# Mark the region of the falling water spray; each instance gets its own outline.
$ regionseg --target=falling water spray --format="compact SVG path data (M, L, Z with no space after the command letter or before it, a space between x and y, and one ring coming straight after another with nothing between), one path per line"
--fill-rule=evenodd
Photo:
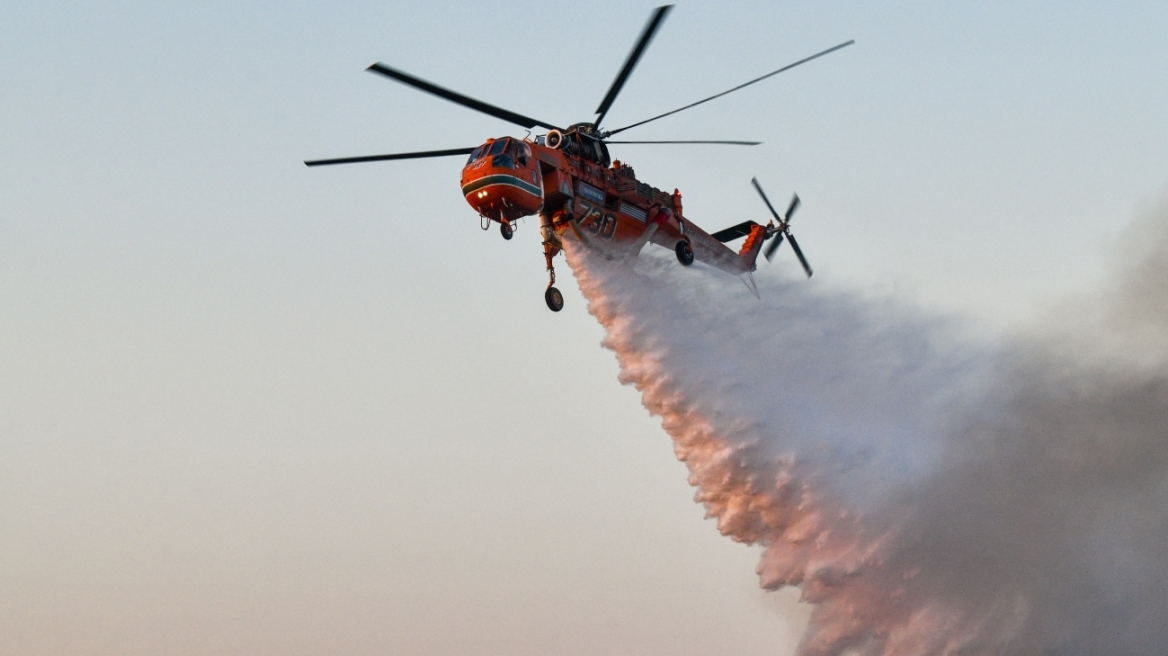
M760 302L737 281L716 272L682 268L648 248L636 261L609 261L577 246L567 253L591 312L608 331L603 345L617 353L621 382L637 387L647 410L661 418L701 502L726 537L763 548L757 572L767 590L796 585L814 607L799 655L1148 655L1161 653L1168 642L1168 373L1159 349L1168 334L1168 276L1134 285L1133 276L1168 270L1168 221L1145 221L1159 241L1116 285L1103 316L1085 324L1116 338L1070 342L1067 336L984 345L961 338L961 326L897 304L760 275ZM1126 359L1086 345L1118 344Z

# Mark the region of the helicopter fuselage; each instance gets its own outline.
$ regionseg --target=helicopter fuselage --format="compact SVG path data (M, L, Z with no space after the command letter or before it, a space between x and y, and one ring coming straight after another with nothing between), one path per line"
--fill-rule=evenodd
M562 237L567 231L587 245L606 252L640 250L649 241L675 251L684 242L698 259L736 276L754 270L756 255L766 233L764 225L751 232L738 253L685 218L680 191L668 193L637 180L632 168L616 160L609 165L607 149L587 150L589 139L572 140L572 132L550 138L541 136L534 142L506 137L489 140L472 153L462 172L461 185L465 199L481 217L509 226L519 218L539 214L545 241L545 255L554 256L562 246Z

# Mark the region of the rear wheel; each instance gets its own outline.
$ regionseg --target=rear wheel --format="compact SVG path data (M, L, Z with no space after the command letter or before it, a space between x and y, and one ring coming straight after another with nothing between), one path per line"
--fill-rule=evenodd
M563 297L560 291L554 287L548 287L545 293L545 300L550 310L558 312L562 309L564 304Z
M690 266L694 260L694 254L688 241L682 241L678 242L675 248L678 260L683 266Z
M500 231L502 235L505 240L511 240L513 236L514 232L513 228L509 223L505 222L500 222Z

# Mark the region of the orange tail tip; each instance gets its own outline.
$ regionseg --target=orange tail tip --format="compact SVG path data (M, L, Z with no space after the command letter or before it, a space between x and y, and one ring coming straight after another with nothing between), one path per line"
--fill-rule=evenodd
M750 227L750 231L739 252L740 261L747 275L756 269L755 263L758 256L761 251L766 235L766 230L765 226L756 224ZM749 284L757 298L758 294L757 289L753 284L753 278Z

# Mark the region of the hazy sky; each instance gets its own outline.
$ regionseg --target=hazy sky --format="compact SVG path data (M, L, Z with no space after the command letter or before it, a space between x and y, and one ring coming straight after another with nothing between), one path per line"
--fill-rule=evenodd
M616 377L617 365L563 264L564 312L547 312L538 231L530 219L510 243L484 232L458 191L459 158L308 170L303 159L468 146L521 130L362 71L378 60L484 100L557 124L590 119L654 3L49 3L0 7L0 654L134 654L671 655L789 653L800 619L789 598L757 591L756 552L721 538L696 503L668 438ZM794 227L822 285L897 296L933 311L968 315L986 333L1024 327L1060 301L1098 283L1124 228L1168 183L1168 8L1162 3L687 3L678 5L608 116L619 126L701 98L853 37L856 45L724 99L628 133L642 139L758 139L756 149L627 146L613 153L655 187L682 189L688 215L709 230L767 215L748 184L755 175L778 200L797 190L804 201ZM799 276L789 252L758 276Z

